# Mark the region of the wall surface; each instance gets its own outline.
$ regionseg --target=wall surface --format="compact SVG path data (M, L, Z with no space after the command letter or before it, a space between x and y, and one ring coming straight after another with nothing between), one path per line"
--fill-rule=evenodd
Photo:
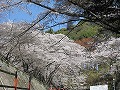
M108 90L108 85L98 85L96 86L90 86L90 90Z
M12 76L12 75L1 72L0 73L0 85L4 85L13 86L14 84L13 80L14 82L14 76ZM28 86L29 76L22 72L23 71L18 71L18 87L27 88ZM46 90L44 86L37 81L37 80L33 78L31 81L31 90ZM1 59L0 61L0 70L3 70L9 72L15 73L17 70L17 69L9 65L9 66L5 63L1 62ZM7 89L9 88L4 88L0 87L0 90L14 90L13 88L9 89L11 88Z

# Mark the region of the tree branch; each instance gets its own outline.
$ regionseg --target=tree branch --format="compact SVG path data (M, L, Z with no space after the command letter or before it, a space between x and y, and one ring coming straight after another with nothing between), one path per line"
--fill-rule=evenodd
M20 2L14 3L15 4L5 6L0 8L0 9L4 9L17 5L23 2L21 0Z
M65 13L65 11L63 12L52 8L41 4L39 3L37 3L33 1L30 2L39 6L47 9L53 12L58 12L56 13L63 14L69 16L79 17L83 17L83 15L82 14L70 13L66 11Z
M70 0L68 0L69 2L82 8L88 12L96 18L98 22L99 21L101 23L110 27L109 30L111 30L113 32L120 34L120 31L116 29L119 29L117 28L116 28L108 23L109 22L104 21L100 18L94 13L90 10L89 10L82 6ZM87 17L86 16L86 18L87 18ZM89 17L88 18L89 20Z

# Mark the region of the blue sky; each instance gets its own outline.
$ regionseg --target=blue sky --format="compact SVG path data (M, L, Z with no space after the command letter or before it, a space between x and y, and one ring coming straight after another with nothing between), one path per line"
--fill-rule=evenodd
M32 14L27 13L26 11L16 7L8 11L6 11L6 15L4 12L3 16L4 14L5 16L6 17L2 19L2 22L7 21L15 21L13 22L25 21L30 22L34 20L37 14L38 15L43 9L37 6L32 4L27 4L29 5L24 4L25 8L26 6L27 8L31 13Z
M39 7L35 5L32 4L27 5L27 7L30 12L30 13L28 13L25 11L18 8L16 8L11 11L9 11L7 17L8 20L14 20L16 23L17 21L27 21L27 22L32 22L33 20L35 20L36 16L42 11L42 8ZM31 14L30 14L31 13Z
M24 7L27 8L30 13L26 12L28 10L23 10L25 9L21 10L21 8L17 8L17 7L12 9L12 10L6 12L7 14L6 13L5 18L2 18L1 22L0 20L1 24L3 22L11 21L14 22L18 22L25 21L29 23L30 23L36 19L37 15L41 12L43 12L44 9L45 11L45 9L33 4L23 4ZM66 26L64 25L60 25L62 26L58 26L53 28L55 31L60 29L61 28ZM59 18L58 20L60 20Z

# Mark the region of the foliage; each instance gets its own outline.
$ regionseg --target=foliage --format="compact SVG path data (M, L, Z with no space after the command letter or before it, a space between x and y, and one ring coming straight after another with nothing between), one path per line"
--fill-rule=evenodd
M47 33L54 34L54 33L53 29L50 29L45 32Z
M56 22L56 25L52 25L55 26L56 26L60 24L70 23L70 20L73 24L76 21L80 22L82 20L90 22L93 22L100 25L107 30L109 30L116 33L120 33L120 24L119 26L120 20L120 13L119 15L120 9L120 1L118 0L102 0L98 1L94 0L56 0L52 2L51 2L48 0L23 0L19 2L12 0L3 0L0 2L1 10L2 11L7 10L11 10L12 8L16 6L19 7L21 5L23 7L21 3L23 2L32 3L39 6L44 8L48 10L49 14L47 12L44 19L42 19L39 17L44 14L44 9L43 12L39 14L37 20L40 19L44 22L41 22L44 24L41 24L46 26L44 27L51 27L51 26L47 24L50 24L51 22ZM61 21L57 22L56 21L56 18L59 17L59 16L63 18L65 19L63 20L59 20ZM28 9L24 7L24 10L26 10ZM64 21L66 22L61 22Z
M94 85L100 82L103 84L104 84L108 81L106 80L110 77L101 77L105 75L105 73L107 73L109 69L109 66L108 65L103 63L104 64L100 64L99 66L99 70L97 71L93 69L94 70L85 70L84 73L85 74L88 76L86 80L86 84L87 83L91 85Z
M97 35L98 31L98 30L100 27L91 23L87 22L84 23L78 27L73 30L68 36L70 38L74 40L77 40L83 38L93 37L93 36ZM67 29L63 28L55 32L57 35L58 33L65 34L66 35L69 31Z
M0 12L4 12L7 10L12 10L13 7L19 7L25 10L25 11L29 9L24 4L23 6L22 1L26 1L28 5L30 3L41 7L45 9L37 16L35 21L31 22L31 24L27 26L27 27L23 29L25 31L21 32L21 26L19 32L20 33L13 32L13 27L14 27L11 23L10 27L11 25L9 32L7 32L0 37L4 42L3 43L2 41L3 45L1 45L1 51L6 57L6 59L17 65L18 63L22 67L22 63L19 62L28 63L29 67L31 68L28 70L34 71L34 76L35 76L44 81L45 81L44 77L40 73L46 70L41 69L44 63L43 59L38 58L36 58L36 51L32 51L31 55L30 55L27 50L25 53L25 45L28 45L28 49L30 44L31 45L35 46L36 41L31 39L33 36L30 35L31 32L27 33L29 31L34 28L34 26L40 22L43 25L42 30L45 28L51 27L51 28L58 25L67 23L71 21L72 22L76 22L77 20L78 24L81 20L87 22L85 23L79 27L76 26L76 29L73 30L68 37L75 40L78 39L86 37L92 37L97 34L100 27L93 24L94 23L95 23L103 27L105 31L111 31L119 35L120 31L120 5L120 1L118 0L98 0L100 1L94 0L57 0L57 2L50 2L50 0L43 0L41 4L41 0L25 0L19 1L21 2L14 0L4 0L0 1L1 10ZM105 68L106 67L102 68L102 66L100 71L104 71L104 72L99 72L93 71L89 71L85 72L90 75L87 79L89 83L94 83L100 80L100 75L101 75L106 72L104 70ZM49 79L47 81L49 84L54 75L58 67L59 66L56 66L53 71L53 72L48 74L47 78ZM62 33L66 35L69 31L65 29L62 29L55 33ZM63 19L57 21L55 20L59 17ZM48 33L53 33L53 31L49 29ZM41 57L43 58L44 56L43 52L42 51ZM35 64L40 64L39 67ZM104 33L100 36L103 37ZM41 59L40 63L37 62ZM87 23L89 22L93 22L93 23ZM2 29L0 29L4 31L6 30ZM38 29L39 27L41 31L41 29L39 26ZM112 34L107 33L110 35ZM52 21L52 26L51 24ZM24 25L19 25L22 26ZM55 43L54 46L56 45Z
M74 17L84 17L82 18L86 21L94 22L100 25L106 29L107 30L109 30L116 33L120 33L120 25L119 27L120 18L119 20L120 14L119 15L120 8L119 10L120 6L120 1L118 0L99 0L101 1L93 0L65 0L67 1L62 0L58 0L57 2L57 6L60 7L66 6L64 7L67 7L61 10L65 11L69 10L68 9L72 11L73 13L75 13L70 15L69 13L69 16Z
M113 90L113 85L114 81L113 83L113 78L115 78L115 87L119 88L118 84L120 79L119 78L119 74L120 76L119 72L115 72L117 73L112 75L112 73L111 75L109 71L110 69L110 65L107 65L112 63L108 62L107 64L105 63L103 63L99 64L99 70L97 71L93 69L88 69L90 70L87 69L83 70L83 74L86 75L87 75L86 82L88 85L93 85L100 84L104 85L102 84L108 84L108 90Z

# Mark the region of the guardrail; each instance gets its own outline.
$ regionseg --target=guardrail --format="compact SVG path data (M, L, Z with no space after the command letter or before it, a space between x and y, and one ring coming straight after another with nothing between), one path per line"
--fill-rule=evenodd
M7 88L14 88L14 90L20 89L25 90L30 90L31 84L31 76L29 76L29 78L28 87L26 88L21 87L17 87L18 83L18 76L17 71L14 73L10 72L0 69L0 73L1 72L14 76L13 84L15 84L13 86L5 85L0 85L0 87Z

